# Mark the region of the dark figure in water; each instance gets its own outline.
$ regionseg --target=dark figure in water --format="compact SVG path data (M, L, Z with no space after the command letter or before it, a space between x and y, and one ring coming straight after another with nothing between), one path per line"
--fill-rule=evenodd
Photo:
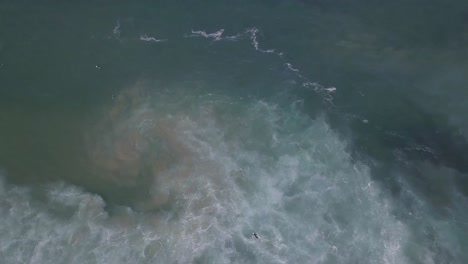
M260 239L259 238L258 234L254 232L253 235L256 239Z

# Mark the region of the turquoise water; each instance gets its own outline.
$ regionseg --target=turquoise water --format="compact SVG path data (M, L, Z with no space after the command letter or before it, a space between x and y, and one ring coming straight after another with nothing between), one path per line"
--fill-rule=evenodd
M95 1L71 3L0 1L0 263L467 263L468 256L464 249L468 235L467 197L468 193L468 110L466 105L468 76L468 5L463 0L440 3L433 1L214 1L177 3L170 1L127 3L123 1Z

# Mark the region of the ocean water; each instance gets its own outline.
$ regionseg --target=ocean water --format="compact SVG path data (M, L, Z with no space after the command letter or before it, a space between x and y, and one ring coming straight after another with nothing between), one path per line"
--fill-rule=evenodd
M468 1L405 0L387 1L304 0L206 1L80 1L4 1L0 1L0 263L438 263L468 263L468 89Z

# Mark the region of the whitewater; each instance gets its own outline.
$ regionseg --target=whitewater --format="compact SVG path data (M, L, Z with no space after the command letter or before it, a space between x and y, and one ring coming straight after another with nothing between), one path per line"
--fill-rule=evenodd
M2 1L0 7L0 74L0 263L221 263L396 263L468 263L465 247L468 243L468 125L465 86L468 74L466 59L466 4L461 2L443 6L431 0L423 5L416 0L372 3L339 1L240 1L239 5L226 1L209 1L203 4L162 2L121 3L47 4Z

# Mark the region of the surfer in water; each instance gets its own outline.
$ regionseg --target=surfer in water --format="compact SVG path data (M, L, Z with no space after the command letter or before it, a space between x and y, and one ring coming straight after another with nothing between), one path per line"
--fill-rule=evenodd
M253 235L256 239L260 239L259 238L258 234L254 232Z

